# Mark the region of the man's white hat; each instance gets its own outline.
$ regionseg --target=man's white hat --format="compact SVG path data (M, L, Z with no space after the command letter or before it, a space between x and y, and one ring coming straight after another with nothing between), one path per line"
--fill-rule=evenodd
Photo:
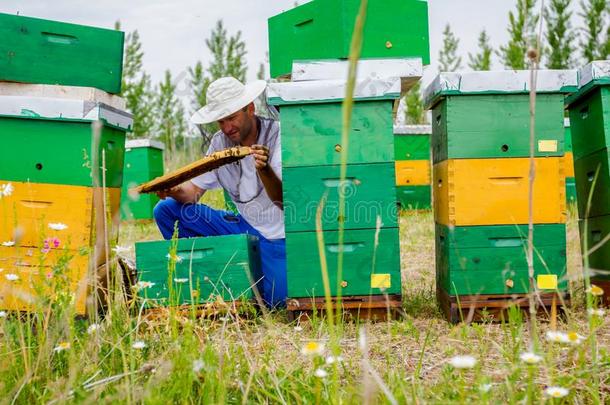
M223 77L215 81L210 84L206 93L207 100L207 104L199 110L191 117L191 121L195 124L207 124L231 115L252 102L265 90L267 83L262 80L258 80L245 85L233 77Z

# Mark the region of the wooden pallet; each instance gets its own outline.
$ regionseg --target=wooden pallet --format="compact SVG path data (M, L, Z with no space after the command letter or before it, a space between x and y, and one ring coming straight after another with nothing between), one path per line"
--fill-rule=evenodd
M334 311L340 305L343 311L343 320L350 320L355 319L384 321L398 318L401 312L402 303L402 299L401 295L371 295L367 296L353 296L341 297L340 304L335 296L331 298L331 303ZM287 302L288 320L292 321L296 320L305 321L314 316L318 316L322 317L326 315L326 301L324 297L310 298L289 298Z
M498 322L508 319L508 309L514 306L519 307L526 316L529 314L529 297L525 294L478 295L449 296L447 292L437 287L437 298L442 311L449 323L458 323L462 321L467 323L488 320L492 320ZM539 299L537 299L538 309L537 313L541 315L550 313L553 299L555 295L557 308L561 309L563 304L569 304L569 295L565 292L560 298L559 294L553 293L544 293L539 295Z
M604 290L604 294L601 298L601 305L606 307L610 307L610 280L595 279L591 279L591 284L593 284L603 289Z

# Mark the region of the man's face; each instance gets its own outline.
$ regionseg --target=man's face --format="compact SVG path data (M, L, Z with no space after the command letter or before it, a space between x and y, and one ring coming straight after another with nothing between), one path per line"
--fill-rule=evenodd
M250 106L248 106L218 121L219 126L222 132L234 142L236 143L240 143L244 141L250 133L252 129L253 122L250 112Z

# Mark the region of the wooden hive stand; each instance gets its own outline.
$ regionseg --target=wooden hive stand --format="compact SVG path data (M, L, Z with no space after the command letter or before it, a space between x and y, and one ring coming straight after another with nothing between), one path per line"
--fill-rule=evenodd
M345 320L353 320L357 319L364 320L383 321L400 318L402 304L402 297L398 294L393 295L384 295L352 296L342 297L340 301L335 297L330 297L333 313L340 305L343 312L342 318ZM296 320L305 321L317 316L325 316L326 306L326 300L323 296L314 298L290 298L287 302L288 320L292 321Z

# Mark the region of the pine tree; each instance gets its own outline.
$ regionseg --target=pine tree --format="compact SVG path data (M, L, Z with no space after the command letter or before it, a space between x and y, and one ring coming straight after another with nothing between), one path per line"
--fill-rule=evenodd
M457 51L459 43L459 39L456 38L452 32L449 24L447 24L443 33L443 47L439 54L439 65L440 71L458 71L461 67L461 57L457 56Z
M169 155L179 148L183 147L186 128L185 117L184 119L185 112L182 103L175 95L176 87L172 80L171 72L166 70L163 81L158 86L158 90L156 95L155 112L157 119L155 131L158 137L164 144Z
M489 38L485 30L480 33L478 40L478 47L480 51L478 54L473 55L469 53L469 67L476 71L487 71L491 69L491 59L493 50L492 49L489 42Z
M121 97L125 98L128 111L132 113L133 117L133 125L132 130L127 137L136 138L151 136L151 131L154 125L153 109L154 97L150 77L143 69L143 53L138 32L137 30L126 35L125 44L122 82ZM115 27L120 30L120 23L116 22Z
M510 39L506 46L500 47L499 55L501 58L505 67L518 70L526 68L526 54L529 47L536 47L536 36L535 29L539 17L533 13L533 11L536 0L517 0L517 7L516 14L509 11L509 29Z
M608 54L607 52L608 42L610 39L610 26L608 29L606 41L602 40L602 34L604 26L604 22L609 14L607 0L589 0L586 2L581 0L580 5L584 11L579 15L584 19L585 27L583 30L584 41L581 40L580 45L582 49L582 55L586 63L594 60L605 59Z
M210 38L206 39L206 45L212 54L212 61L206 71L201 62L197 62L193 68L189 68L189 73L192 92L192 105L195 111L202 106L206 104L206 93L210 83L221 77L232 76L244 83L247 71L245 56L246 54L245 43L241 37L241 33L239 30L234 36L229 36L223 24L222 20L219 20L211 33ZM216 123L204 125L204 130L209 134L216 132L219 129Z
M550 4L545 11L546 27L546 36L547 42L546 51L547 67L550 69L567 69L572 67L573 42L575 35L571 27L570 19L572 14L569 10L571 0L550 0Z
M405 103L406 107L405 112L405 118L406 124L414 125L425 124L426 122L426 118L423 103L421 96L421 81L418 81L408 92L405 97Z

